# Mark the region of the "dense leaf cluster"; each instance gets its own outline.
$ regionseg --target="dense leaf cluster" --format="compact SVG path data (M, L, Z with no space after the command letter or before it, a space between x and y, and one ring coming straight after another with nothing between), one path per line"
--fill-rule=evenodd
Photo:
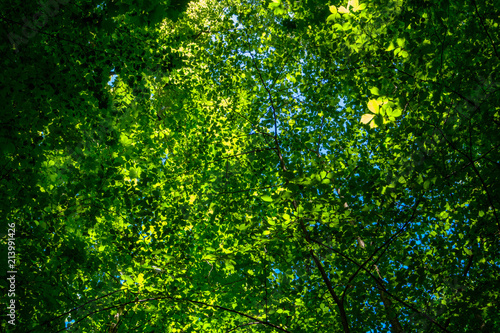
M0 142L0 218L6 225L1 238L3 252L15 238L16 264L16 326L2 320L1 329L22 332L275 332L480 332L499 331L500 249L500 13L492 0L453 1L407 0L359 2L223 0L178 1L156 0L131 1L57 0L37 3L33 1L1 3L0 96L2 103ZM5 275L0 283L7 305L9 284ZM7 233L7 225L15 225L15 235Z

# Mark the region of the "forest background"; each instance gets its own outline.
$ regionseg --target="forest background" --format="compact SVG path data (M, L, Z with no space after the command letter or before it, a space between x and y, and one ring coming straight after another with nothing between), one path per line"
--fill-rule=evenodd
M57 0L27 1L13 0L0 3L0 99L2 104L0 142L2 331L34 332L499 332L500 269L499 252L500 220L500 80L499 73L500 13L493 0L442 0L346 1L170 0L79 1Z

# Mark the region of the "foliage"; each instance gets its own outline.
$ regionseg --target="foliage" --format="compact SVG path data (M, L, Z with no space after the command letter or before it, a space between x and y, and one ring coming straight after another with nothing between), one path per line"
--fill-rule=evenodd
M16 327L2 321L3 329L22 332L96 331L123 332L257 332L500 331L497 309L499 305L500 168L499 13L492 0L454 1L356 1L328 3L317 1L200 1L191 3L160 1L61 1L38 29L23 28L43 4L23 2L2 5L2 53L1 97L4 107L0 137L1 219L16 226ZM2 289L7 290L7 279L2 277Z

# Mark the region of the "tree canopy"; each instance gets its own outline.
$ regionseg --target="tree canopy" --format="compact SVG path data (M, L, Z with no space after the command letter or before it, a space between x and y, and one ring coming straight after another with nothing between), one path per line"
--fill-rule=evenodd
M384 1L255 0L141 1L50 0L39 2L14 0L1 4L0 97L3 106L0 137L0 205L2 257L2 331L23 332L500 332L500 55L500 12L493 0L398 0Z

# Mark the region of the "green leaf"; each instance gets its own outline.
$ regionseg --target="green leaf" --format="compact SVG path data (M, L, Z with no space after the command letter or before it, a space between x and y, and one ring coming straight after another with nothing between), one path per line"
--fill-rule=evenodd
M390 42L389 46L384 50L387 51L391 51L395 49L395 46L393 42Z
M376 114L380 113L379 112L379 102L376 100L370 100L368 103L368 109L372 112Z
M266 202L272 202L273 200L270 196L266 195L262 195L264 196L261 196L261 199Z
M372 87L371 89L370 87L370 92L374 95L378 96L379 94L379 89L376 87Z
M368 124L375 116L376 115L370 114L364 114L361 118L361 123L366 124Z
M338 11L338 13L344 14L348 14L349 12L348 8L346 8L343 6L342 6L337 9Z
M327 22L330 22L335 20L335 18L336 14L332 14L327 17Z
M387 115L391 117L397 117L401 116L402 112L403 111L399 108L388 108L387 111Z

